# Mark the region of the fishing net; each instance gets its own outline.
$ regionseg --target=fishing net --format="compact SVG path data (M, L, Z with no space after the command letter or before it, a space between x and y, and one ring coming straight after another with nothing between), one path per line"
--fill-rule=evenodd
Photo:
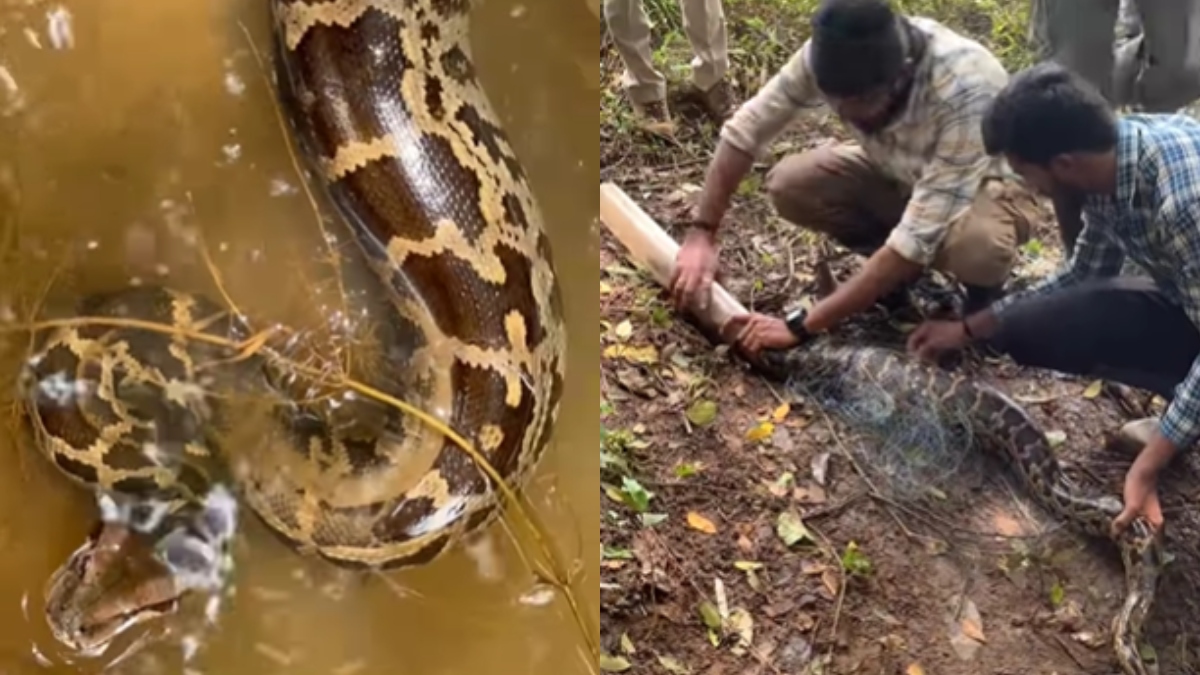
M877 488L895 499L908 501L923 498L944 496L947 489L973 476L982 477L968 410L915 391L890 391L879 383L857 378L845 372L793 374L787 384L788 390L818 408L850 433L839 436L841 444Z

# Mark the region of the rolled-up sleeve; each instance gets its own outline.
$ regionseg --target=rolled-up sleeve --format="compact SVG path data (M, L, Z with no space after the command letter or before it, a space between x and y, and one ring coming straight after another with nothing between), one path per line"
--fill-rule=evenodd
M906 260L924 266L932 263L952 221L965 213L971 206L984 178L992 169L994 160L986 154L980 125L994 90L983 83L958 96L928 123L935 125L933 149L930 159L913 187L912 195L898 225L893 229L886 244Z
M780 135L798 115L800 108L816 98L818 93L808 65L809 42L806 42L755 96L744 103L722 127L721 137L735 147L757 158L763 158L770 143Z

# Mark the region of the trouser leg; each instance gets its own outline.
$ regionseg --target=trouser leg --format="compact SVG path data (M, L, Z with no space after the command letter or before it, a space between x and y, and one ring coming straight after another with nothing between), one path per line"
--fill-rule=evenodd
M1136 5L1143 29L1142 61L1140 73L1134 85L1133 98L1146 112L1172 112L1192 102L1200 96L1200 0L1137 0Z
M1031 15L1031 31L1040 59L1056 61L1079 75L1094 86L1110 101L1114 101L1114 30L1120 7L1119 0L1034 0Z
M625 68L622 78L622 83L630 99L636 104L644 104L664 100L666 92L666 79L653 65L651 50L651 27L642 0L604 0L604 14L611 36Z
M990 346L1023 365L1083 376L1101 378L1152 391L1168 399L1173 397L1175 388L1187 375L1200 350L1200 333L1181 308L1173 303L1148 279L1141 277L1117 277L1109 279L1086 282L1041 298L1019 302L1005 313L998 329L990 341Z
M683 26L693 50L692 71L693 82L701 91L707 91L726 77L729 65L726 22L721 0L679 0L683 18Z

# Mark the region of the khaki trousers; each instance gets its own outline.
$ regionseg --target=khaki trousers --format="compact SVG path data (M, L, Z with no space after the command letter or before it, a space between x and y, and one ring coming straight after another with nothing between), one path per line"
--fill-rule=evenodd
M662 73L655 68L650 48L651 26L643 5L643 0L604 0L604 16L616 48L625 66L622 83L630 99L639 104L664 100L666 95L666 80ZM682 11L684 30L692 47L694 57L691 63L693 83L705 92L725 77L729 67L726 25L721 0L678 0Z
M910 188L886 176L857 145L843 144L823 147L786 157L770 170L766 182L767 190L778 213L785 220L831 237L847 248L867 256L881 247L902 216L910 196ZM966 285L992 287L1003 285L1018 259L1018 247L1028 240L1032 223L1039 211L1034 196L1018 182L997 178L986 181L979 190L973 206L960 217L952 222L932 265Z

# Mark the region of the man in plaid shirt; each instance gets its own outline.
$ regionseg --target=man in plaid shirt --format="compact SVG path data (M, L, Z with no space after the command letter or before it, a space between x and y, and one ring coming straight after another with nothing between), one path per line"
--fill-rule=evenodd
M1059 65L1045 63L1019 73L996 99L982 126L989 153L1004 156L1012 167L1040 192L1076 194L1081 202L1084 225L1068 267L1028 291L1009 296L959 322L929 321L911 334L909 349L927 358L980 339L1022 364L1076 374L1106 378L1153 391L1171 400L1163 418L1133 422L1122 429L1125 441L1140 450L1125 479L1125 509L1113 522L1118 531L1140 515L1157 527L1163 519L1156 491L1158 473L1178 451L1192 447L1200 437L1200 237L1200 122L1181 115L1132 115L1117 119L1098 90ZM1147 276L1120 276L1126 257L1141 267Z
M734 191L753 165L809 102L825 101L841 117L855 143L828 146L785 157L769 171L765 186L781 218L830 236L868 258L861 271L806 313L801 309L784 318L753 314L735 318L729 328L748 351L791 346L882 300L892 299L929 267L945 271L967 287L968 307L981 307L998 297L1036 213L1035 199L998 158L986 155L979 126L988 104L1009 79L1000 62L982 46L929 19L896 15L885 0L824 0L814 15L812 37L764 87L725 124L693 220L677 258L672 290L677 307L705 307L717 268L717 231Z

